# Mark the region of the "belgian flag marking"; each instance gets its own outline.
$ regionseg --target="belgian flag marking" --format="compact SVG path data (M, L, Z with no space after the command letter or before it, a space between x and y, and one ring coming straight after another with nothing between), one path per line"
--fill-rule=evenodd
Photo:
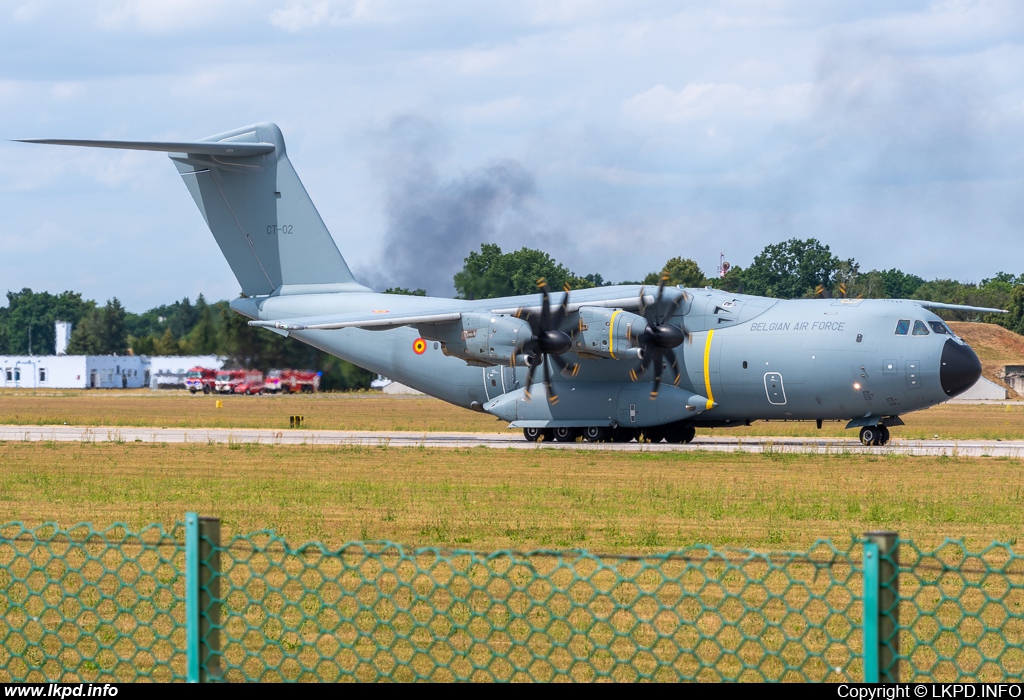
M414 353L418 355L422 355L426 351L427 347L427 342L422 338L417 338L414 342L412 346Z

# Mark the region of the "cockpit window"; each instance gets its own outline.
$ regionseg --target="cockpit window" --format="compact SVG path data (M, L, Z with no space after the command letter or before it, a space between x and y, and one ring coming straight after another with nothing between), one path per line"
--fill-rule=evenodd
M929 321L928 324L931 328L934 333L938 334L952 334L948 328L943 322L939 321Z
M913 335L918 336L923 336L929 334L927 327L924 322L918 320L914 322Z
M898 321L895 332L896 335L907 335L909 331L910 327L910 320L902 319Z

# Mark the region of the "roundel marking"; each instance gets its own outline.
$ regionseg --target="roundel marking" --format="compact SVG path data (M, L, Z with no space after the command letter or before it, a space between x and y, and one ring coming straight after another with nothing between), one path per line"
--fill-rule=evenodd
M415 354L422 355L426 351L427 347L427 342L422 338L417 338L414 342L412 347Z

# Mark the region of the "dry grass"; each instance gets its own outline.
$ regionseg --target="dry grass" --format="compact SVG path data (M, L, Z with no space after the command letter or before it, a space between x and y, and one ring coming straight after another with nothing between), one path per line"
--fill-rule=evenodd
M373 393L329 394L251 397L233 396L222 397L223 408L216 409L217 397L170 391L115 390L54 392L0 391L0 424L53 425L254 428L287 428L290 414L304 414L306 429L437 432L502 432L507 424L489 416L463 409L429 397L396 397ZM937 436L944 439L1024 439L1024 405L993 405L949 404L903 416L907 425L893 430L894 438L925 439ZM820 432L813 422L758 422L748 428L700 429L697 435L748 436L856 437L855 431L844 431L845 422L825 424Z
M926 545L950 537L964 537L977 545L1020 537L1024 523L1024 469L1019 459L972 459L836 454L823 456L782 454L569 452L557 450L450 449L241 445L88 444L0 442L0 521L126 523L136 527L155 522L170 526L190 510L221 517L228 533L273 528L293 542L313 539L336 545L349 540L386 539L417 546L445 546L483 550L504 548L579 547L608 552L652 552L695 544L772 549L805 548L822 536L841 544L869 529L891 528Z

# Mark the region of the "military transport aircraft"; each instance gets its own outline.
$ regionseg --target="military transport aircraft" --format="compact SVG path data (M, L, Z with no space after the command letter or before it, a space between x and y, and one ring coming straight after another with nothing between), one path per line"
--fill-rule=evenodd
M551 292L541 279L537 296L468 301L375 293L356 281L288 159L281 130L272 123L261 123L191 142L145 142L31 139L38 143L168 152L241 286L242 295L230 307L253 320L249 323L296 339L453 404L494 415L521 429L528 440L653 441L690 442L697 427L743 426L758 420L845 420L866 446L886 444L891 426L903 425L899 415L938 404L967 390L982 374L978 357L929 307L995 312L1000 310L905 300L814 299L778 300L704 288L621 286Z

